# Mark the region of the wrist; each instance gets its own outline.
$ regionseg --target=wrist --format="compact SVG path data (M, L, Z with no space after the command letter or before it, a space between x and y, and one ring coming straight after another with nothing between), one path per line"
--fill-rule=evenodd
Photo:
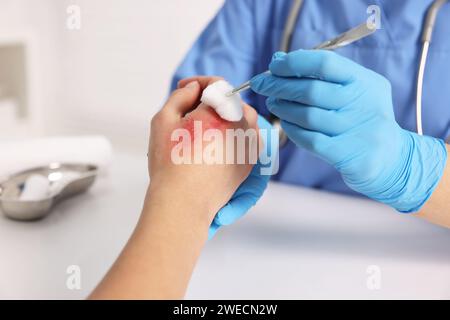
M399 158L399 162L386 185L388 187L385 192L381 193L378 200L391 206L402 213L408 213L417 212L427 201L437 186L443 174L447 158L447 151L443 140L427 136L421 136L415 133L402 129L401 133L403 142Z
M173 183L168 179L166 182L162 183L151 182L146 193L143 215L152 215L153 218L163 218L167 220L179 221L178 225L182 225L185 229L187 227L207 230L212 221L215 214L208 200L203 197L193 190L185 187L181 184ZM145 210L145 208L153 208L150 210Z

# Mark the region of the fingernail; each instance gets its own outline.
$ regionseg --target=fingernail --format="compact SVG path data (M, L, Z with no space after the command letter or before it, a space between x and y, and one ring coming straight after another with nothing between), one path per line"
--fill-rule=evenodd
M189 82L185 87L185 88L192 89L198 87L199 84L198 81L191 81L193 82Z

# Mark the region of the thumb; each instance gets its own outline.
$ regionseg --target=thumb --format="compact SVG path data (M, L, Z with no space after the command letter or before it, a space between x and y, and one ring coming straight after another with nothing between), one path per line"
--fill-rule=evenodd
M174 91L168 100L163 108L172 113L176 113L178 116L183 117L187 113L193 109L198 101L200 94L200 85L198 81L192 81L185 86Z

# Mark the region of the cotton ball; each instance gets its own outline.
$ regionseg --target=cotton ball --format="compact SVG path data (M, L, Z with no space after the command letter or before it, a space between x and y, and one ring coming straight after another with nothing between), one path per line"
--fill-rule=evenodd
M223 80L220 80L210 85L204 90L202 95L201 100L204 104L208 105L213 108L220 117L227 121L236 122L241 120L243 116L243 105L242 100L238 92L231 96L226 96L233 88L229 83Z
M45 177L37 174L33 174L28 177L24 184L23 190L20 195L20 201L38 201L46 198L48 195L50 184L49 180Z
M67 171L59 177L50 185L49 192L51 194L57 194L61 192L67 185L80 178L80 174L76 172L71 171Z

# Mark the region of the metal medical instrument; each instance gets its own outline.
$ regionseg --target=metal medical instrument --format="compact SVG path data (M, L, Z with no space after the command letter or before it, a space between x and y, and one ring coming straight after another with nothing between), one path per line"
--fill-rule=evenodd
M375 25L371 25L369 22L364 22L358 26L347 31L330 40L328 40L314 47L313 50L332 50L340 48L348 45L352 43L368 36L372 34L377 30ZM250 81L248 81L235 88L226 95L231 96L242 91L249 89L251 86ZM270 72L269 70L265 73Z
M423 83L428 53L437 16L442 6L450 0L435 0L428 9L425 21L423 25L421 38L422 46L421 55L418 68L416 94L416 119L417 133L421 135L423 134L422 120L422 107ZM280 51L287 52L291 50L292 39L300 12L304 2L304 0L293 0L293 3L288 18L286 22L280 47ZM280 121L276 116L270 114L270 122L280 129L280 146L283 146L287 142L287 138L284 132L281 130ZM249 88L249 81L236 88L231 92L235 93ZM344 45L348 45L344 39L340 39ZM336 40L339 42L340 36L339 36L332 40ZM327 42L324 43L316 47L317 48ZM329 49L323 47L319 49ZM350 30L349 32L358 28Z
M86 191L94 182L96 178L98 170L97 166L84 164L71 164L53 163L49 165L27 170L13 175L0 183L0 208L7 217L17 220L35 220L45 217L51 210L55 204L67 198ZM27 179L33 175L37 175L45 177L49 180L50 192L46 197L36 200L22 200L20 197Z

